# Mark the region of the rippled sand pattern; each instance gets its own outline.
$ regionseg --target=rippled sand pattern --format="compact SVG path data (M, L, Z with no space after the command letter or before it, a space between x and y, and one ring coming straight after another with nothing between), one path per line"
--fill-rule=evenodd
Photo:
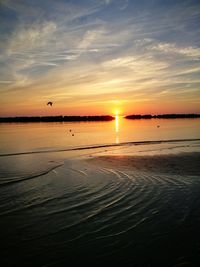
M7 184L5 179L1 179L0 195L1 193L0 214L1 240L5 240L1 249L1 258L2 266L17 266L13 264L32 266L81 266L85 264L89 266L197 266L200 261L199 231L200 213L199 209L200 203L200 182L198 174L188 175L161 172L145 171L121 165L112 157L113 164L108 163L108 157L100 160L95 158L94 162L66 161L61 164L53 163L46 171L42 170L38 173L8 178Z

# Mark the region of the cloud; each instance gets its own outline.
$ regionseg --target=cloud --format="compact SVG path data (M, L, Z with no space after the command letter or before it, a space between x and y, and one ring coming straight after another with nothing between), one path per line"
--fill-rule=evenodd
M85 49L89 47L95 40L98 34L98 32L93 30L91 30L93 31L89 30L84 34L83 38L78 46L79 49Z
M200 59L200 48L196 47L188 46L190 47L178 47L176 44L172 43L167 43L161 42L156 44L151 47L152 50L161 52L166 53L173 53L179 54L190 57L194 57L195 60Z
M107 62L103 63L104 66L110 68L129 68L134 71L137 72L142 72L144 75L148 73L148 74L157 70L157 71L161 71L163 69L168 67L168 64L165 62L157 61L157 62L150 57L140 56L136 55L138 56L132 57L134 56L127 56L119 58L116 58Z
M4 103L9 103L9 97L19 103L27 99L31 99L37 103L45 100L49 96L61 103L83 103L107 102L120 98L126 102L143 100L147 101L163 99L169 99L177 92L177 99L191 99L198 98L199 80L199 60L200 56L198 28L196 24L196 20L198 15L197 6L188 2L163 5L153 1L147 1L145 5L141 2L129 1L99 1L95 0L77 1L34 1L29 4L25 1L3 1L3 8L13 11L12 22L8 30L3 29L0 44L0 87Z
M107 5L111 4L112 0L105 0L105 4Z
M120 7L121 10L125 10L128 6L129 4L129 0L123 0L123 1Z
M47 43L51 41L51 39L57 28L55 23L50 21L50 22L44 21L46 22L38 23L28 26L24 25L16 29L13 33L10 39L10 41L8 45L8 53L10 54L18 52L22 52L29 51L41 48L47 45Z

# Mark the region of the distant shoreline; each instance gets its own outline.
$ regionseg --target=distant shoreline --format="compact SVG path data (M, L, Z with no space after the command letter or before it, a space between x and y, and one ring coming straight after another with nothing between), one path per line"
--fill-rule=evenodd
M170 119L187 118L200 118L200 114L163 114L155 115L147 114L143 115L137 114L133 114L135 115L129 115L124 118L131 119L150 119L154 118L159 119Z
M12 122L16 123L37 122L75 122L102 121L111 121L115 119L115 116L105 115L101 115L103 116L34 116L28 117L30 116L16 117L0 117L0 123L12 123ZM147 114L143 115L139 114L134 114L132 115L124 116L124 118L129 119L137 120L138 119L170 119L189 118L200 118L200 114L163 114L155 115Z
M30 117L26 116L22 117L0 117L0 123L4 123L9 122L7 123L14 122L22 122L26 123L27 122L73 122L92 121L110 121L116 119L112 116L106 115L104 116L36 116Z

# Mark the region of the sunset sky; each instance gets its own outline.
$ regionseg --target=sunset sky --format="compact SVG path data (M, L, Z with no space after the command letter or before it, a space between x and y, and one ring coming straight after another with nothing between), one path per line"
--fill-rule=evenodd
M121 114L149 113L153 114L164 113L200 113L200 5L200 1L152 0L55 0L0 0L0 116L63 115L85 115L114 114L116 109ZM54 102L52 107L45 105L49 101Z

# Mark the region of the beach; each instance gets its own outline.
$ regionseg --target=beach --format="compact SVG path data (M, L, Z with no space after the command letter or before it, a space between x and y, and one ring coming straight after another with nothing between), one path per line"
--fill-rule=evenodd
M194 0L155 1L121 0L57 0L0 0L0 90L1 94L0 103L0 266L5 267L179 267L200 267L200 82L199 78L200 40L199 30L200 14L200 1Z
M82 135L89 134L94 141L96 132L91 133L91 127L99 129L99 124L84 124L45 125L33 124L32 128L22 125L14 131L24 132L23 142L27 135L27 131L34 131L35 141L25 143L19 150L20 138L15 144L12 139L12 134L7 134L7 143L12 143L12 149L8 146L0 153L0 214L1 266L10 266L121 266L199 266L200 260L199 226L200 218L199 206L200 202L200 182L199 171L200 141L194 133L196 128L191 128L191 133L187 139L182 139L172 131L167 134L174 134L174 139L156 140L158 133L153 124L147 126L155 132L155 140L127 140L126 134L122 142L106 142L104 138L100 143L90 142L82 144ZM52 137L52 132L62 136L62 129L69 141L68 146L59 145L54 143ZM46 143L40 140L43 147L38 145L37 127L40 134L46 126ZM72 128L75 133L76 146L72 145L74 140L65 128ZM113 122L109 122L102 129L98 136L103 135L105 127L113 126ZM9 124L4 130L4 139L6 129L12 129Z
M198 152L194 153L180 153L176 155L172 154L163 155L139 156L121 155L101 156L88 160L93 164L100 166L122 170L135 171L140 171L165 174L176 175L199 175L200 171L200 165L199 163L200 155Z

